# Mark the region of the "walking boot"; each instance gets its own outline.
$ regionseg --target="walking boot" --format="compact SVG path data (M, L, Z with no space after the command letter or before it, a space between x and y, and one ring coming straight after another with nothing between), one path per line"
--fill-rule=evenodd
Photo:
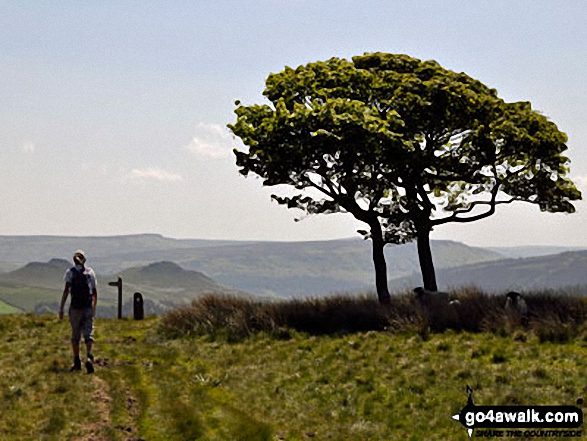
M79 357L79 356L74 358L74 364L71 366L70 371L71 372L81 371L81 361Z
M93 362L93 358L92 354L89 354L87 360L85 364L86 369L88 374L92 374L94 371Z

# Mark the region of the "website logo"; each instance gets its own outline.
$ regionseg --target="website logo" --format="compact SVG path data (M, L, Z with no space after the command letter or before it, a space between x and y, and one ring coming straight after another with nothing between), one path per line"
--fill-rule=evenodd
M458 414L453 415L452 419L460 422L467 430L471 438L475 429L488 429L481 432L477 432L477 436L488 437L524 437L528 438L545 437L581 437L581 430L575 430L583 424L583 411L577 406L478 406L473 403L473 389L467 385L468 399L467 403ZM577 399L577 405L583 404L583 399ZM537 429L550 429L548 430L535 430Z

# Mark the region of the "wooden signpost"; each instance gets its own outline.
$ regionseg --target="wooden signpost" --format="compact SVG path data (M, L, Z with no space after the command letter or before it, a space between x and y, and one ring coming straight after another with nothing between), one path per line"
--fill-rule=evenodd
M141 293L135 292L133 299L133 316L135 320L142 320L144 317L144 308L143 297ZM116 282L109 282L108 285L118 287L118 319L122 319L122 280L120 276L119 276Z
M119 276L117 281L115 282L109 282L110 287L111 286L117 286L118 288L118 319L122 319L122 280L120 276Z

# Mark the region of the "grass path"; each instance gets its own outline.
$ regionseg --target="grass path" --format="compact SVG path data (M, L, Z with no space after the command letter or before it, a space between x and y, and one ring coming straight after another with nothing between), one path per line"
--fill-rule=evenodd
M82 435L73 439L80 440L86 440L103 441L108 438L103 435L111 425L110 414L110 410L112 402L112 398L109 393L109 385L103 380L97 376L93 376L90 381L93 385L94 389L91 399L94 404L96 413L99 419L97 422L84 425L84 424L81 425Z
M92 375L68 372L71 358L68 339L69 325L51 316L3 316L0 322L0 384L4 392L0 408L0 439L95 440L116 440L135 441L139 440L200 439L220 440L233 439L269 439L269 426L255 421L209 390L216 387L203 379L189 359L182 356L172 342L160 341L154 331L156 319L149 319L142 322L106 320L98 320L96 328L96 372Z
M51 316L9 315L0 318L0 440L112 440L116 441L161 440L290 440L468 440L465 430L449 418L466 403L465 385L473 386L477 404L574 404L578 397L587 398L587 344L583 338L564 344L542 343L533 335L521 333L512 338L487 334L447 333L424 339L417 335L370 332L339 337L311 337L294 333L289 340L276 340L261 336L233 344L203 338L163 340L156 331L158 319L139 321L98 320L96 330L96 373L68 373L71 355L68 341L69 325Z

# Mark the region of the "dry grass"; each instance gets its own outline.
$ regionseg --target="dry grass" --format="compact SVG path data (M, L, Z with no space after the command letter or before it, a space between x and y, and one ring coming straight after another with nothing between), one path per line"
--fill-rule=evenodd
M459 300L458 304L426 310L419 307L409 292L393 295L391 305L383 306L378 303L375 296L336 296L324 298L275 302L266 302L240 298L209 295L195 299L189 306L173 310L162 318L162 332L169 337L192 335L207 335L214 339L222 337L232 341L239 341L254 334L264 332L279 338L287 338L290 330L316 335L340 335L358 332L387 330L391 332L418 331L423 335L451 330L473 332L489 332L504 336L511 335L521 328L527 331L532 331L543 341L567 341L578 334L587 317L587 303L581 297L549 292L543 292L525 295L528 306L528 315L524 320L514 319L504 313L505 296L488 295L469 287L451 292L451 299Z
M69 373L70 353L67 324L53 316L19 315L0 317L0 440L36 439L183 440L303 441L309 439L367 441L399 439L416 440L470 439L460 425L449 418L466 404L466 385L473 387L478 405L535 405L574 404L585 392L584 372L587 365L587 328L585 324L585 303L579 298L540 292L527 297L530 314L527 324L504 320L502 300L469 289L450 293L460 299L457 318L438 314L422 314L408 293L395 296L390 308L381 308L373 298L344 298L276 303L208 297L162 318L148 317L143 321L97 319L96 371L93 375ZM190 333L190 338L164 338L157 332L162 329L179 337ZM383 331L357 332L372 326Z

